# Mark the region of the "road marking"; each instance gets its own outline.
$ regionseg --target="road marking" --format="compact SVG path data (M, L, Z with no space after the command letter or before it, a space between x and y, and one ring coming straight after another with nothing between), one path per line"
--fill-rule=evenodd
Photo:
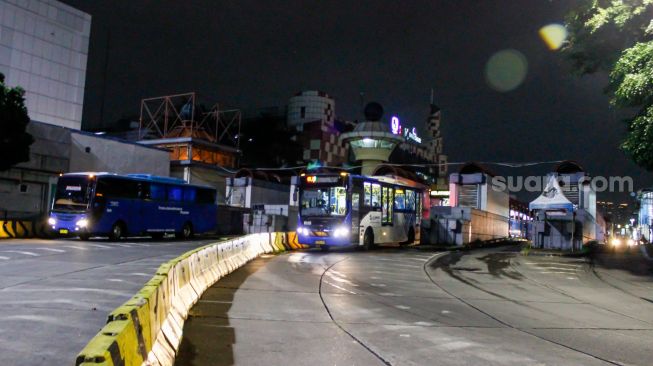
M112 279L107 279L107 281L114 282L123 282L125 281L121 279L117 279L111 278Z
M126 275L141 276L152 276L151 274L141 273L129 273Z
M7 253L14 253L26 255L33 256L39 256L41 255L32 252L26 251L10 250L2 251L2 252Z
M574 272L577 270L573 268L554 267L540 267L540 269L545 270L553 270L566 271L570 271Z
M403 310L407 310L411 308L409 306L401 305L396 305L396 308Z
M446 310L442 310L441 313L444 314L448 314L452 312L447 310Z
M410 334L400 334L400 337L405 337L406 338L410 337Z
M33 249L44 250L54 252L61 253L65 253L66 251L61 249L47 248L39 247L41 248L35 248Z
M89 249L84 247L72 245L65 245L67 246L62 246L64 247L74 249L82 250L86 250Z
M386 285L384 284L379 284L374 283L370 284L371 286L376 287L386 287Z
M86 245L93 246L98 248L102 248L107 249L111 248L110 246L98 244L89 243Z
M561 271L542 271L538 273L547 274L563 274L567 275L571 274L569 272Z
M115 243L114 245L116 246L128 248L132 248L132 245L125 244L121 244Z
M356 295L356 293L354 292L337 285L336 285L325 280L323 282L336 288L354 295Z
M4 256L3 256L0 256L0 259L4 260L8 260L12 258Z

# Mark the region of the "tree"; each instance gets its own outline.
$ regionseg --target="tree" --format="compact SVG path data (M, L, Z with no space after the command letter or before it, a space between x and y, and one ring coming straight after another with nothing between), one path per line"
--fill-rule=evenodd
M575 10L567 15L568 42L563 51L571 61L573 70L580 75L604 71L609 74L609 84L605 91L611 95L611 103L618 108L635 110L633 116L627 120L628 126L628 134L620 146L637 164L649 170L653 170L653 0L586 0Z
M12 166L21 162L29 161L29 147L34 141L33 137L26 131L26 127L30 120L24 102L24 91L19 87L11 88L4 85L4 75L0 73L0 171L8 170Z

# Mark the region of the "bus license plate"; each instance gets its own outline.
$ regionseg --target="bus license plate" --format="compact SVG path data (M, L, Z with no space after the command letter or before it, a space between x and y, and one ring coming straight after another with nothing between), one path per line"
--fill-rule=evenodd
M315 243L317 245L324 245L325 243L325 241L323 240L316 240Z
M66 229L60 229L59 232L61 234L67 234L70 232Z

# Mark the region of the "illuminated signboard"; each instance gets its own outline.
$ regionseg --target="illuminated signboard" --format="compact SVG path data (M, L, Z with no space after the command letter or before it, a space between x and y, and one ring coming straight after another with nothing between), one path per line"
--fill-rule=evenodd
M396 135L401 133L401 126L399 118L397 116L393 116L391 119L391 129L392 133Z
M307 182L310 183L316 183L317 181L317 176L307 176L306 179Z
M399 118L396 116L391 117L391 132L396 135L401 135L406 138L415 142L420 143L423 141L418 135L415 127L411 128L413 129L407 128L402 128Z

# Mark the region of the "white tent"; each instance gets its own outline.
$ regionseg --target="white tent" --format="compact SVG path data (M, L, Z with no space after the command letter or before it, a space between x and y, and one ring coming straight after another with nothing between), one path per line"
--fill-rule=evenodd
M551 175L547 184L542 194L536 199L529 203L529 210L565 210L569 212L573 211L574 206L564 195L555 175Z

